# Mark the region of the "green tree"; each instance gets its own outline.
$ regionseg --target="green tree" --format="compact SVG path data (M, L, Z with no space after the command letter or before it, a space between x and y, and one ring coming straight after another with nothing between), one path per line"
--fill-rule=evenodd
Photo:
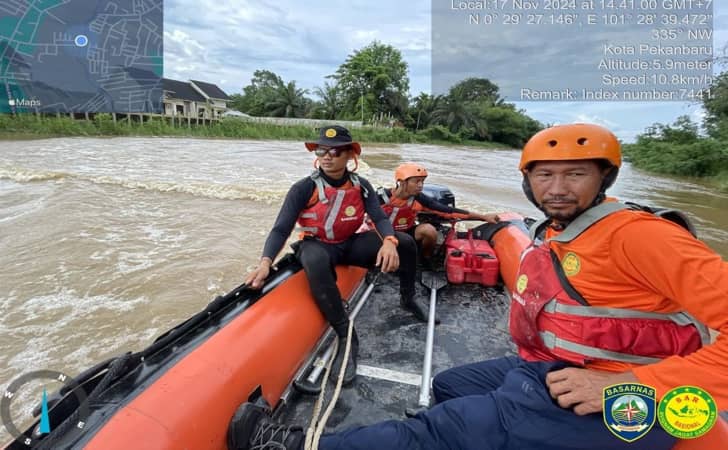
M426 129L431 123L432 119L432 115L437 106L438 97L425 93L420 93L413 101L413 103L409 113L414 123L409 127L415 130Z
M653 172L686 176L709 177L722 175L724 180L728 174L728 151L723 140L719 139L700 137L698 130L698 125L690 120L689 116L681 116L672 125L654 124L644 133L638 136L635 144L624 145L624 155L636 166Z
M703 124L709 135L715 138L728 139L728 72L723 72L714 79L709 91L704 94L702 99L702 103L706 113Z
M698 125L691 120L689 116L684 115L677 118L675 122L671 125L667 125L656 123L649 127L645 133L637 136L637 144L651 141L668 142L674 144L687 144L696 142L699 138L699 134Z
M274 117L303 117L306 112L307 106L310 102L304 97L308 90L296 88L295 81L291 81L284 85L281 80L281 84L276 86L272 91L270 96L265 99L264 108L268 115Z
M230 97L231 100L228 103L229 110L230 109L236 110L242 112L246 112L246 100L244 95L238 94L231 94Z
M432 122L447 127L450 132L457 133L467 128L466 137L481 140L487 140L489 136L487 124L478 114L477 108L474 104L456 96L449 95L437 99L437 105L432 114Z
M517 110L513 104L502 104L498 106L484 106L480 111L480 116L488 125L491 140L509 145L515 148L521 148L529 138L542 129L543 125L539 122L527 116L523 111Z
M337 84L330 84L326 81L323 87L316 87L314 90L314 94L320 98L320 102L317 105L316 110L316 117L324 119L337 119L343 110L344 106L342 95L340 90Z
M285 82L280 76L271 71L265 70L255 70L251 83L243 88L243 94L233 96L233 102L235 109L254 116L293 117L304 117L312 102L305 97L307 90L297 88L295 81Z
M408 67L399 50L389 45L374 41L374 42L348 56L346 60L331 77L335 79L342 92L346 111L350 117L369 117L380 114L392 114L400 118L403 112L401 98L406 98L409 88ZM362 106L365 111L362 115Z
M463 138L478 140L498 140L497 136L505 142L512 144L520 141L524 132L520 130L525 127L526 122L515 124L521 121L520 113L507 108L498 94L499 88L489 80L484 78L468 78L457 83L450 88L447 95L437 98L430 117L431 123L446 126L451 133L459 133ZM488 108L506 107L506 109L488 112ZM499 126L508 127L507 131L499 132Z
M254 116L261 116L266 115L268 109L266 106L275 95L274 92L279 87L284 85L283 81L280 76L269 70L256 70L251 80L250 84L243 88L243 94L240 99L236 104L238 110Z
M484 78L467 78L453 86L449 91L449 95L460 99L467 102L484 102L493 105L503 102L498 94L499 88L489 80Z

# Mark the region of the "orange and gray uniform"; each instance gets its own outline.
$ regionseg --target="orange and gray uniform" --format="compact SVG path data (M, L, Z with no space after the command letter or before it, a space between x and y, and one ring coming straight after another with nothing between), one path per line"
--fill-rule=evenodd
M408 231L416 225L416 220L417 214L424 212L431 213L447 219L467 219L471 214L466 210L451 207L441 203L434 199L424 194L419 194L404 199L393 196L392 189L385 189L379 188L377 192L383 210L388 217L393 226L396 231Z
M579 238L564 242L558 242L559 231L548 228L545 236L549 246L562 266L569 283L592 307L615 308L668 315L686 312L703 324L720 333L716 341L684 356L673 355L656 362L644 365L608 360L596 360L585 364L588 368L616 372L632 370L640 382L655 387L659 396L679 385L695 385L709 392L716 400L719 410L728 410L728 264L722 258L680 226L645 212L623 209L608 215L581 232Z

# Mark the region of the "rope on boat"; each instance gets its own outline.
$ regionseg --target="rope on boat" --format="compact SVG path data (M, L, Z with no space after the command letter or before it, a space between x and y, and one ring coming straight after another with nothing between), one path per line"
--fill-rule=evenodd
M325 394L325 388L332 365L338 351L339 339L334 342L332 355L327 364L326 369L321 385L321 392L318 397L315 404L311 422L307 431L304 450L317 450L319 445L320 438L323 433L327 422L338 400L340 394L347 365L349 354L351 350L351 340L353 332L353 318L349 323L343 359L339 372L335 389L333 394L322 417L319 417Z
M115 359L110 365L107 372L98 384L87 397L88 404L93 404L101 393L122 373L126 370L126 364L135 356L129 352ZM72 428L77 426L81 409L78 408L38 443L35 449L40 450L48 450L58 448L56 445L58 440L62 438Z

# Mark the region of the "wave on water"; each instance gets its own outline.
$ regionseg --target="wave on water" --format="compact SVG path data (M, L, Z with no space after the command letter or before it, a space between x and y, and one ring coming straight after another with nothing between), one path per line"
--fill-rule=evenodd
M62 172L44 171L39 171L31 169L27 169L14 167L0 167L0 179L6 179L20 183L27 182L58 180L71 176L70 174Z
M200 197L228 200L249 200L271 204L280 202L285 195L288 187L277 189L268 186L264 187L249 187L236 184L230 184L195 182L185 182L154 180L138 180L104 176L83 175L64 172L47 171L13 167L0 167L0 179L5 179L20 183L47 181L75 180L88 182L99 185L112 185L132 189L137 189L165 193L180 193Z

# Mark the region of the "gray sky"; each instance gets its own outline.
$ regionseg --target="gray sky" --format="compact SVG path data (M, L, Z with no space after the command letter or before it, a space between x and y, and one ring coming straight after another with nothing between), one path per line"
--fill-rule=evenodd
M351 52L367 45L376 39L399 49L409 66L410 94L414 96L421 92L432 92L431 0L388 1L374 0L325 1L321 0L296 1L238 0L232 4L218 0L165 0L164 65L166 77L183 80L196 79L216 83L229 94L240 93L257 69L271 70L287 81L296 80L297 86L311 90L327 81L325 76L333 74ZM683 113L700 120L701 110L696 104L673 102L515 102L531 116L545 123L564 123L583 121L602 124L611 128L619 137L628 141L654 122L670 123ZM521 58L523 47L538 47L534 37L518 32L523 26L508 33L502 33L497 41L489 44L493 50L494 60L506 66L509 60ZM721 48L728 40L728 2L715 2L714 9L715 46ZM564 77L574 68L564 64ZM438 0L449 5L451 0ZM534 69L538 67L538 61L533 61Z

